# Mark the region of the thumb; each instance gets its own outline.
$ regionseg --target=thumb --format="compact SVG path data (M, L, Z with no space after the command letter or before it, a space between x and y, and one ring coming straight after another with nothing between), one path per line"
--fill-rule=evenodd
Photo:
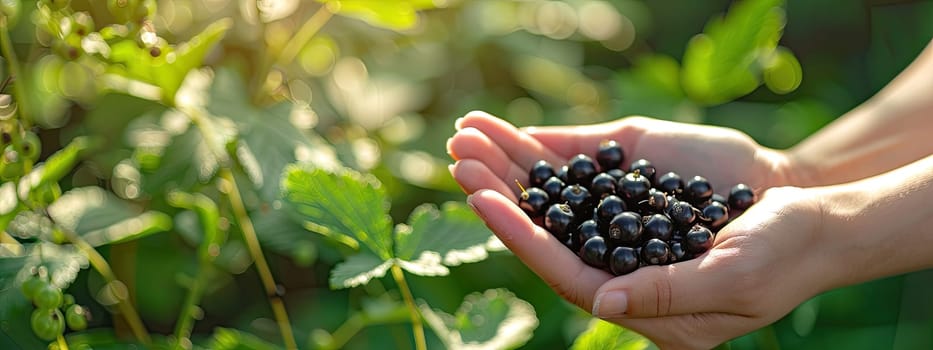
M614 278L604 284L596 291L592 311L593 316L605 319L624 318L642 318L679 315L718 310L722 287L729 285L724 282L720 272L709 264L703 265L703 261L710 255L705 255L699 258L671 265L643 267L630 274Z

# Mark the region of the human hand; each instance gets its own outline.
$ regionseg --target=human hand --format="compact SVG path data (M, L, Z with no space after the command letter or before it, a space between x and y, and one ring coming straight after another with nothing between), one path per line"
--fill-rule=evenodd
M692 260L671 265L645 267L625 276L615 277L586 265L547 232L534 224L515 204L517 191L508 185L513 179L527 179L527 168L538 159L546 159L557 165L576 153L593 154L600 139L615 139L621 143L629 160L643 157L653 161L661 172L672 170L684 174L704 174L721 190L742 180L758 188L780 183L787 179L770 173L786 164L777 152L760 148L745 135L732 130L633 118L597 126L540 128L523 132L503 121L482 113L473 113L458 121L458 133L448 143L450 154L458 161L450 170L469 196L469 203L504 243L535 272L565 299L598 316L642 333L663 348L708 348L772 322L807 298L828 287L821 283L821 264L819 254L802 255L813 243L807 234L818 229L820 212L818 202L805 190L787 188L770 191L744 215L720 231L710 252ZM716 161L716 154L729 160Z

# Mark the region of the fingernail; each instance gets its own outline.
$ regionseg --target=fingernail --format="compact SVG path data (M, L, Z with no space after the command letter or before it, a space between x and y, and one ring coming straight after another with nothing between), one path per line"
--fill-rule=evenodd
M451 147L452 142L453 138L451 137L446 140L445 145L446 152L449 156L453 157L453 153Z
M594 302L592 312L593 316L600 318L611 318L624 316L627 306L627 296L625 292L621 291L610 291L598 294Z
M469 194L471 195L468 195L466 200L468 204L471 208L481 219L485 220L485 216L481 210L473 203L474 194Z
M464 120L464 118L462 117L460 117L456 119L454 124L455 126L455 130L459 130L458 131L463 127L461 126Z

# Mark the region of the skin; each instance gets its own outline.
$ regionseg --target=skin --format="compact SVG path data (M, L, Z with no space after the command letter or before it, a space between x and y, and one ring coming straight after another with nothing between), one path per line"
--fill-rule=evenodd
M933 93L933 44L916 61L878 95L789 150L763 148L742 132L725 128L669 122L642 117L629 117L597 125L519 128L483 112L471 112L456 121L457 132L447 143L448 152L456 162L449 169L468 196L468 203L505 245L562 297L594 315L639 332L664 349L710 348L773 322L804 301L825 291L882 277L933 267L933 257L926 250L933 242L933 211L929 205L933 197L933 117L933 103L926 97ZM516 205L519 190L513 180L526 180L529 167L540 158L559 165L577 153L594 154L600 140L617 139L626 152L626 163L639 158L651 159L660 173L675 171L686 177L701 174L711 181L714 189L725 189L743 181L758 192L759 201L718 233L712 249L696 259L671 265L643 267L628 275L616 277L586 265L547 232L532 222Z

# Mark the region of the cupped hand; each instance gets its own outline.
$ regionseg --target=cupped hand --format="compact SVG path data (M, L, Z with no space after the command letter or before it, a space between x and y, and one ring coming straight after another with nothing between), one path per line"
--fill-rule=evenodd
M472 112L457 122L458 133L448 142L448 150L457 161L450 170L466 192L471 193L468 202L503 242L554 290L567 300L599 317L632 329L646 336L663 348L708 348L772 322L809 297L826 288L819 280L825 265L818 254L805 254L816 240L813 233L819 231L820 211L817 199L806 190L791 188L775 189L765 192L759 203L720 231L711 250L696 259L671 265L644 267L628 275L617 277L586 265L545 230L532 222L516 205L518 189L512 183L515 179L526 180L528 167L540 158L558 165L576 153L593 154L600 139L615 139L624 147L628 160L643 158L651 160L660 172L673 171L686 175L703 174L718 188L726 188L741 181L761 190L786 181L779 171L785 164L779 153L760 147L744 134L728 129L675 123L643 118L630 118L593 126L531 128L520 130L502 120L480 112Z

